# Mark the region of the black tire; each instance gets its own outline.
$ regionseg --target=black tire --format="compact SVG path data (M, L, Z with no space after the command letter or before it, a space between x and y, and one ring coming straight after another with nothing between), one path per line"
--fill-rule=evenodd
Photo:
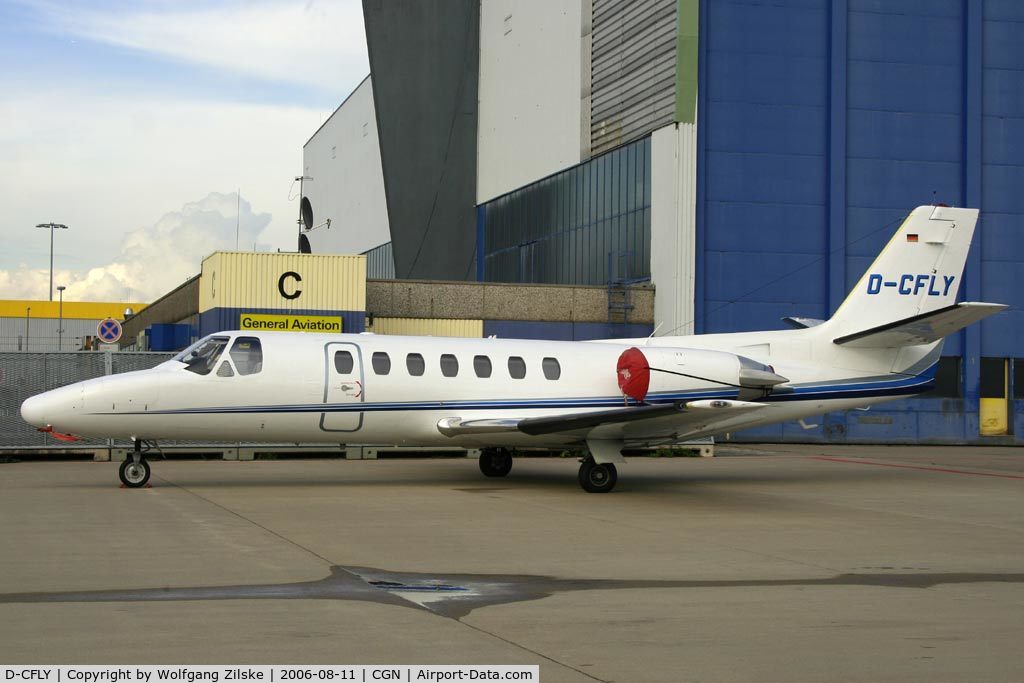
M504 449L486 449L481 454L479 458L479 466L482 473L488 477L503 477L508 475L512 468L513 461L511 453Z
M614 464L608 463L598 464L588 457L580 466L578 477L581 487L589 493L608 493L615 487L617 480L617 471Z
M136 463L132 457L128 456L121 464L119 470L119 478L124 486L130 488L140 488L145 486L149 481L151 473L151 469L147 460L143 459Z

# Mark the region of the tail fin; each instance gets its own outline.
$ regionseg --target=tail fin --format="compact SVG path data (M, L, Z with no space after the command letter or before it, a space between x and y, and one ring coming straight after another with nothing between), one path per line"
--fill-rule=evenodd
M946 308L954 305L979 213L977 209L921 206L913 210L829 321L830 331L837 337L848 336Z

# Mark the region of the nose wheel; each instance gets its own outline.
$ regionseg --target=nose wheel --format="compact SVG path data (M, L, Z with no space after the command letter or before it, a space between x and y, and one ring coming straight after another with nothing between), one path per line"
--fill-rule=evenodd
M149 481L151 474L151 469L147 460L142 459L137 462L132 459L126 459L121 465L119 471L119 477L124 486L130 488L139 488L145 486Z
M133 454L125 459L120 466L119 471L119 478L123 485L128 488L141 488L148 484L151 474L151 469L149 464L142 452L142 439L135 439L135 446Z

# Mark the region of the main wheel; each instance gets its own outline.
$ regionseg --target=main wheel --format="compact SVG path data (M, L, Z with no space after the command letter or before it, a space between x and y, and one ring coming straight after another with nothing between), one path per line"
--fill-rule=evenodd
M617 471L613 463L595 463L592 458L587 457L580 466L578 477L581 488L590 493L608 493L614 488L617 481Z
M504 449L485 449L481 454L479 458L479 466L481 471L485 476L492 477L503 477L509 474L512 467L513 461L511 453Z
M122 483L129 488L137 488L145 486L149 481L151 473L151 469L149 463L144 459L140 459L137 463L130 455L121 464L119 470L119 476Z

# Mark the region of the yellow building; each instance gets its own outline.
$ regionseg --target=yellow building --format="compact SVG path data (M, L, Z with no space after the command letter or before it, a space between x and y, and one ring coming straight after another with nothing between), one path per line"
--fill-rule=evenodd
M136 313L145 308L147 304L120 302L90 302L15 300L0 300L0 351L75 351L91 346L97 334L97 326L103 320L109 317L122 322L128 309Z

